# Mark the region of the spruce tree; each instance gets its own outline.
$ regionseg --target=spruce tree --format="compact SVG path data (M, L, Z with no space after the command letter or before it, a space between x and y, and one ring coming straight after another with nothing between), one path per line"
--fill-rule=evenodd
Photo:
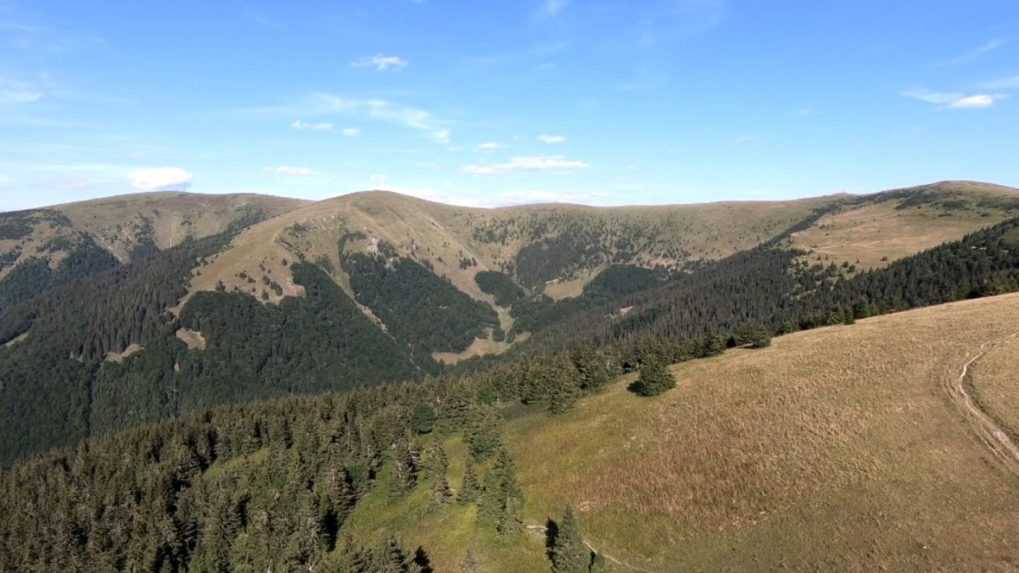
M567 506L562 520L559 524L551 550L552 570L556 573L588 573L591 562L591 552L584 543L579 523L572 506Z
M758 325L756 325L749 330L747 341L752 348L757 349L762 349L771 346L771 335L765 327Z
M461 503L471 503L477 500L480 492L480 486L474 464L469 457L466 463L465 472L460 490L457 496L457 501Z
M510 455L504 448L500 448L493 465L486 475L484 486L480 500L480 512L482 516L489 524L493 525L498 534L505 536L518 532L521 527L520 511L523 505L523 493L516 481L515 468Z
M395 497L402 495L412 490L417 483L419 469L416 457L407 440L400 440L394 448L393 457L393 474L391 484L390 494Z
M668 369L655 354L649 354L644 357L644 362L641 368L639 378L630 388L639 395L648 397L655 396L675 387L676 383L674 377Z
M436 415L433 408L429 404L422 403L415 406L412 416L411 422L414 432L421 435L432 433L436 419Z

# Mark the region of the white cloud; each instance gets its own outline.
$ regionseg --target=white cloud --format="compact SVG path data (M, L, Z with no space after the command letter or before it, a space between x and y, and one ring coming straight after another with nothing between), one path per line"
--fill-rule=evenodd
M537 137L538 141L547 144L560 144L564 143L568 140L565 136L552 134L542 134Z
M45 95L39 90L26 83L0 77L0 105L10 105L34 103L42 99Z
M500 143L494 142L486 142L478 145L477 148L479 151L488 152L492 152L500 149L503 147Z
M540 9L540 14L545 17L554 17L560 14L569 4L569 0L543 0Z
M345 128L342 130L342 134L347 137L355 137L359 136L361 132L359 128Z
M995 38L963 54L945 61L939 65L961 65L975 60L981 56L994 51L1005 45L1008 42L999 38Z
M408 65L407 61L398 56L389 56L381 54L377 54L373 56L360 58L351 64L355 67L372 67L379 71L388 71L389 69L400 70Z
M290 124L291 128L299 130L324 131L330 131L334 128L333 124L323 122L319 123L305 122L301 120L296 120Z
M902 96L917 100L943 108L958 109L968 109L987 108L992 106L998 101L1006 97L1001 94L968 94L957 92L935 92L923 89L915 89L902 92Z
M160 168L148 168L135 170L130 175L131 186L140 191L148 192L173 190L178 191L190 189L193 178L191 173L179 167L162 167Z
M391 124L426 133L434 140L441 143L447 143L451 138L451 133L445 124L428 111L383 99L359 99L343 97L327 93L318 92L292 104L238 109L239 113L276 116L283 115L299 115L307 117L324 117L340 115L353 115Z
M427 132L436 141L442 143L448 143L451 136L450 131L442 126L438 120L428 111L379 99L360 100L343 98L328 94L319 93L314 96L317 105L326 113L360 113L379 121L403 126L410 129Z
M283 165L273 168L268 168L278 175L292 177L306 177L314 175L315 173L312 169L304 167L299 167Z
M968 96L962 97L950 103L949 107L958 109L977 108L982 108L991 107L996 101L1005 96L999 96L982 94Z
M589 168L589 164L583 161L566 159L560 156L524 156L522 157L514 157L507 162L494 164L476 164L468 165L463 168L464 173L476 175L498 175L520 171L572 171Z

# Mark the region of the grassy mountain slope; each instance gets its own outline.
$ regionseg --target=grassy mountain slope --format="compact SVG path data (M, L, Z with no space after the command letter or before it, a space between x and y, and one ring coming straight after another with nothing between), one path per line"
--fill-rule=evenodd
M490 209L476 209L443 205L393 193L377 191L353 194L315 203L249 229L236 238L231 248L209 266L194 286L195 290L212 290L220 280L229 288L245 286L237 277L242 272L255 277L266 272L259 264L279 275L287 275L281 260L299 257L331 266L337 281L349 289L349 276L345 271L339 247L342 240L346 252L364 252L377 248L380 242L391 246L398 255L424 263L464 292L480 300L489 300L473 280L478 271L490 270L506 272L534 291L541 292L548 281L567 280L613 262L676 268L699 259L715 259L763 242L808 216L815 209L838 200L832 197L787 202L735 203L645 207L597 208L569 205L544 205Z
M173 192L121 196L25 211L0 213L0 309L66 282L95 274L128 262L135 258L177 246L190 239L201 239L281 214L301 204L299 200L253 195L203 195Z
M951 181L924 186L885 192L852 203L821 218L813 225L792 235L791 246L809 253L803 258L812 263L848 263L862 269L878 268L920 251L934 247L945 242L956 240L969 233L1019 215L1019 189L975 182Z
M545 413L548 403L588 377L572 378L594 364L559 355L521 361L515 366L469 377L222 408L97 439L74 450L55 451L1 472L0 569L210 570L227 568L379 571L382 567L351 569L366 548L389 547L393 536L409 555L420 545L435 570L457 570L470 550L486 571L546 571L542 526L569 502L579 509L583 536L607 562L607 571L738 570L1009 570L1019 558L1011 544L1019 453L986 448L1015 430L1007 423L974 415L959 388L1001 386L1016 358L993 352L1016 338L1019 294L896 314L779 338L767 350L738 350L673 366L680 386L655 399L642 399L625 392L626 376L555 415ZM473 455L483 489L478 500L437 502L438 475L459 495L465 486L467 455ZM498 535L502 500L519 510L520 525ZM434 454L436 441L445 447L445 456Z
M833 327L780 337L766 350L736 350L719 357L688 362L672 368L680 386L657 399L642 399L626 391L628 376L558 418L534 413L510 421L507 436L526 496L525 521L537 525L560 514L568 502L579 509L589 543L632 568L613 566L617 571L878 570L1007 570L1019 564L1019 554L1010 541L1019 512L1017 476L991 456L944 391L983 343L1005 341L1019 330L1019 295L1008 295L877 317L846 327ZM413 500L351 523L357 535L397 530L410 546L429 546L435 563L458 563L468 546L487 548L490 571L511 571L529 558L539 564L542 548L537 540L518 545L513 560L500 564L502 549L470 529L473 517L460 508L426 518L435 527L418 527ZM1004 350L975 366L973 385L998 384L1019 366L1016 354ZM454 488L463 470L451 469ZM446 448L457 460L459 448L453 443ZM1004 390L1012 397L1016 390L1013 382Z

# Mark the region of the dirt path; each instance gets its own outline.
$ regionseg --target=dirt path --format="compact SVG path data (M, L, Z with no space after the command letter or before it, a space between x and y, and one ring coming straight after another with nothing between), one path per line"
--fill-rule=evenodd
M994 348L1011 342L1019 336L1019 332L1001 340L986 342L980 346L978 353L965 362L958 377L946 383L946 389L951 399L959 408L961 412L971 423L978 437L996 458L1013 474L1019 475L1019 447L988 413L983 410L968 391L966 385L967 378L971 376L971 367Z

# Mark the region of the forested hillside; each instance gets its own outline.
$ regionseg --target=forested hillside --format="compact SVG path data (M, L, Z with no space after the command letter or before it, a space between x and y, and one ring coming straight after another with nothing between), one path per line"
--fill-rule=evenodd
M0 314L5 307L39 294L49 289L179 245L185 242L237 230L296 208L302 201L255 195L234 195L208 196L176 192L134 195L55 206L45 209L0 213Z
M971 234L965 241L867 271L848 262L810 262L810 254L796 247L799 234L838 214L891 205L904 210L935 209L946 222L981 212L989 222L1016 208L1015 194L989 195L942 186L795 205L782 216L771 203L760 207L762 221L792 221L756 246L719 259L652 264L635 242L651 240L645 228L638 237L624 230L649 211L621 212L555 207L486 212L452 209L388 194L367 194L330 202L341 218L312 224L303 208L257 223L266 216L242 208L225 233L162 250L154 247L123 263L81 230L79 244L54 267L43 259L20 262L0 285L0 390L6 414L0 422L0 461L7 464L25 455L136 424L180 416L217 405L300 394L312 394L442 373L439 358L475 348L478 340L514 356L585 346L617 348L621 366L635 367L649 344L674 361L696 352L674 341L723 338L722 345L744 342L754 332L778 333L853 320L874 314L1015 289L1014 253L1007 245L1014 222ZM535 264L558 260L569 268L582 268L591 255L599 261L573 296L557 299L534 287ZM5 236L28 236L42 228L71 224L71 218L55 210L5 215ZM455 274L440 253L469 244L516 245L516 262L487 271L484 250L457 250ZM548 241L603 232L614 248L567 255ZM454 222L474 224L470 242L455 246ZM493 358L458 360L457 371L484 369ZM261 233L281 231L271 250L262 252ZM654 226L655 242L686 235ZM721 207L727 213L753 213L751 206ZM231 280L215 279L229 268ZM714 207L697 216L714 217Z
M102 438L19 465L1 475L0 567L17 571L96 567L123 570L249 570L440 571L472 566L498 571L546 570L546 541L554 557L570 550L583 562L604 570L659 569L677 539L652 540L651 522L692 536L680 558L683 563L722 566L734 559L778 563L784 558L740 527L707 529L690 518L662 522L650 508L662 504L648 492L668 490L669 513L700 512L706 520L758 519L797 556L797 567L824 562L836 568L863 563L923 566L925 555L901 551L909 540L897 534L871 552L823 554L790 541L784 527L833 528L822 497L803 497L853 482L893 501L898 481L926 479L907 471L911 464L882 464L888 451L853 424L809 447L789 450L781 467L818 468L828 479L804 481L795 496L780 488L760 452L787 450L734 434L733 450L705 452L705 440L676 445L669 457L641 444L670 435L642 436L632 455L644 456L636 466L618 441L634 440L647 408L655 409L654 421L666 415L657 402L638 402L617 384L602 396L613 377L630 366L633 339L621 345L575 347L572 351L538 355L420 384L393 384L345 393L220 408ZM1018 287L1019 222L1011 222L834 287L803 294L803 302L776 324L819 325L809 318L823 308L844 322L853 322L852 304L868 301L868 313L952 300ZM908 331L923 338L927 355L963 361L967 349L981 344L989 323L1000 337L1014 331L1014 297L1010 304L966 317L949 336L936 326L944 321L914 323L906 314L873 324L901 325L867 339L876 352ZM796 405L841 429L847 421L838 397L849 390L879 404L895 384L868 384L856 379L850 390L840 372L824 372L818 351L797 352L792 339L779 347L796 361L813 360L810 375L792 373L768 383L791 384ZM734 337L762 348L773 332L705 327L701 336L683 337L655 330L641 341L636 365L719 356ZM688 398L698 418L676 422L687 432L710 420L737 422L724 408L748 408L738 392L766 393L757 382L722 391L716 400ZM569 470L596 461L641 467L650 480L621 497L595 473ZM935 420L950 419L959 427L945 443L954 456L976 456L981 443L966 436L964 421L945 411L947 401L923 399ZM846 548L876 536L874 509L864 503L841 516L854 533L830 537ZM689 475L666 487L654 464L706 464L708 459L723 461L724 471L698 465L693 471L725 472L718 483ZM801 419L780 409L756 411L755 424L765 423L767 440L786 435ZM887 356L853 354L853 343L841 343L847 367L888 374ZM1003 522L979 489L968 494L996 532ZM1000 562L979 552L952 553L962 566ZM939 388L936 380L910 374L910 391L923 394ZM912 447L894 454L935 466L928 449ZM888 500L884 519L910 519L909 507ZM999 475L981 468L980 482L999 491L1003 486ZM889 424L903 416L875 418L893 440L902 433ZM932 289L914 279L954 271ZM861 459L841 457L839 448L848 437ZM710 370L700 375L697 389L719 385ZM648 536L612 535L620 527L643 530ZM727 538L737 545L736 556L715 546ZM581 529L569 505L584 506L579 517L590 529ZM896 373L928 372L924 368L899 365ZM952 493L936 486L928 491L939 499ZM947 528L925 533L944 541ZM811 344L832 347L829 334ZM739 370L739 376L754 376L760 367ZM680 388L687 388L685 369L680 372ZM594 549L575 545L579 535ZM824 380L824 395L811 389ZM720 499L716 507L700 499Z

